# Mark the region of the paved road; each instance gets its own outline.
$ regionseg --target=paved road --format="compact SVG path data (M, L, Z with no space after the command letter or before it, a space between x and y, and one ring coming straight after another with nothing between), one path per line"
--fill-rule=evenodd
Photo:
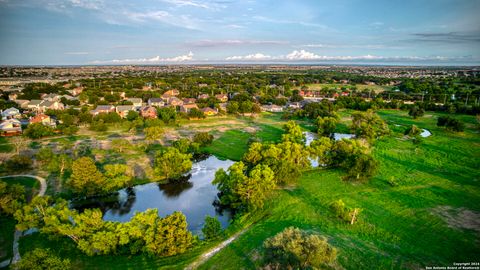
M19 246L18 242L20 238L23 234L23 231L16 230L14 234L13 251L13 257L12 259L8 259L2 262L0 262L0 268L6 267L10 264L15 264L21 259L18 247ZM0 177L0 178L25 177L34 178L39 181L40 185L40 189L38 194L36 195L39 196L44 196L47 188L47 184L45 179L39 176L31 175L26 174L28 175L14 175L4 176Z

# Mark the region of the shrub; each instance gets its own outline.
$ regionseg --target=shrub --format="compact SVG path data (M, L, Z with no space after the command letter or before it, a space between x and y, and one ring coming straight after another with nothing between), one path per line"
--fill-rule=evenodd
M335 261L337 254L337 249L329 245L325 237L318 234L312 234L293 227L289 227L284 230L273 237L268 239L264 242L265 252L265 258L270 267L274 269L314 269L321 268L326 265L330 265Z
M218 238L221 234L222 233L222 229L220 221L215 217L206 216L205 219L205 224L203 228L202 227L202 232L206 240L210 240Z
M201 132L196 134L195 134L193 138L193 141L203 147L212 143L214 137L210 134L207 132Z
M10 159L6 161L5 166L8 171L13 172L24 171L30 169L33 163L32 159L30 157L23 155L15 155L10 158Z

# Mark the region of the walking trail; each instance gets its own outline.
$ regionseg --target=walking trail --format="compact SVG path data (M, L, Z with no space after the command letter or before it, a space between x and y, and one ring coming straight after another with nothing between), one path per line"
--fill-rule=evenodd
M185 270L191 270L196 269L202 264L212 257L217 253L228 245L235 240L241 235L247 231L247 229L238 232L226 240L222 242L207 252L203 254L195 261L185 268Z
M1 262L0 263L0 268L6 267L11 264L15 264L16 263L21 259L18 246L19 246L18 242L20 238L23 234L23 231L17 230L16 230L14 234L13 249L13 255L12 259L8 259ZM35 178L40 184L40 189L37 195L38 196L44 196L47 188L47 184L45 179L39 176L31 175L11 175L7 176L4 176L0 177L0 179L3 178L20 177L24 177Z

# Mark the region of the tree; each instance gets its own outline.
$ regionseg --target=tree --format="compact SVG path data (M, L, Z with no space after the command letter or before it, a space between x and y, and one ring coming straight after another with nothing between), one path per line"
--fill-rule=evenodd
M104 175L98 170L93 159L89 157L81 157L73 162L72 169L72 174L69 180L68 184L72 190L78 193L88 196L94 195L97 193L101 193L105 191L106 183Z
M167 148L157 152L154 163L154 171L155 175L165 180L173 179L177 179L190 170L192 166L191 158L191 154L182 154L177 148L171 147Z
M148 127L144 129L145 136L145 140L150 141L154 141L159 140L162 136L164 132L164 131L161 127L157 126L152 126L154 127Z
M106 181L107 186L103 189L110 190L114 190L133 185L132 184L132 172L130 167L124 164L109 164L104 166Z
M309 146L308 149L311 158L317 160L319 165L326 165L330 164L330 160L331 158L330 153L332 149L333 145L332 141L330 138L326 137L322 137L320 138L312 141Z
M24 202L25 204L25 190L24 186L17 184L10 185L0 180L0 214L13 215L17 209L19 209Z
M440 116L437 120L437 126L445 126L447 130L453 130L451 131L461 132L463 131L465 127L464 123L463 123L457 119L454 118L449 116Z
M166 124L172 124L176 121L177 115L176 111L174 107L161 107L163 108L158 108L157 111L158 118L164 122Z
M202 229L202 232L206 240L212 240L217 238L221 235L222 231L221 223L220 222L216 217L206 216L205 219L205 223Z
M375 112L371 110L367 110L366 112L354 112L352 115L352 124L350 128L355 135L360 138L365 138L369 140L372 140L376 138L387 134L390 132L388 126Z
M50 249L41 249L37 248L30 252L29 252L22 256L21 260L17 263L13 265L13 269L18 270L62 270L71 269L70 261L67 259L62 259L51 252Z
M213 135L212 135L207 132L198 132L200 133L196 133L193 138L193 142L197 143L202 147L211 144L214 138Z
M347 207L344 202L340 199L335 201L330 205L331 210L333 211L335 215L344 221L350 223L352 226L354 223L358 218L358 214L359 214L361 209L357 208L353 208L353 209Z
M9 158L5 163L5 168L10 172L16 172L25 171L31 169L33 163L32 159L28 156L24 155L15 155Z
M12 137L9 142L14 146L15 150L15 152L17 155L21 153L19 152L23 150L26 148L28 142L24 137L20 136L14 136L16 137Z
M422 130L417 127L416 125L413 125L407 129L404 134L409 136L411 137L415 137L419 136L422 131Z
M264 243L266 261L270 263L270 268L277 269L316 269L321 268L326 265L330 265L335 261L337 254L337 249L328 244L327 239L318 234L312 234L293 227L289 227L284 230L273 237L268 239Z
M42 137L49 136L53 135L53 129L44 125L40 123L32 123L34 124L29 124L27 128L23 131L24 136L26 136L29 138L33 139L37 139Z
M370 150L367 143L359 140L351 140L341 139L343 140L336 141L332 149L331 154L332 154L331 165L340 167L346 170L348 174L343 178L346 180L364 181L374 175L378 167L378 164L370 154Z
M320 135L325 135L327 136L335 131L338 120L336 118L332 117L318 117L315 123L317 127L317 133Z
M136 120L139 116L139 113L135 111L130 110L130 112L129 110L126 117L128 121L132 121Z
M127 139L117 138L116 139L112 139L110 144L112 150L118 152L118 153L122 153L131 148L132 146L132 144Z
M172 143L172 146L176 148L182 153L187 154L185 153L190 153L194 154L198 152L199 152L199 148L200 146L198 143L192 142L188 139L186 138L182 138L178 140L177 140Z
M195 119L201 119L205 118L205 114L201 110L194 108L192 108L188 113L188 115L187 113L188 118Z
M235 162L228 170L228 175L222 168L216 172L213 184L217 185L220 192L220 203L239 210L253 210L262 207L265 200L271 191L275 188L274 173L268 166L261 164L254 167L247 176L247 168L243 162Z
M295 121L288 121L283 127L284 131L285 129L285 134L282 135L282 141L287 141L300 144L305 144L305 142L306 138L299 125L296 124Z
M408 114L414 118L415 119L424 115L424 111L425 112L423 108L416 106L412 106L409 110Z

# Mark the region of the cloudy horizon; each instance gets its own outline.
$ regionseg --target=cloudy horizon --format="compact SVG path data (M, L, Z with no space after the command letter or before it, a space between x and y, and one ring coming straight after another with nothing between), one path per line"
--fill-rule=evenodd
M459 64L480 65L480 17L476 14L480 7L480 1L472 0L408 1L370 1L346 0L332 2L318 1L298 1L160 0L120 1L92 0L0 0L0 65L75 65L130 64L247 63L397 63L453 65Z

